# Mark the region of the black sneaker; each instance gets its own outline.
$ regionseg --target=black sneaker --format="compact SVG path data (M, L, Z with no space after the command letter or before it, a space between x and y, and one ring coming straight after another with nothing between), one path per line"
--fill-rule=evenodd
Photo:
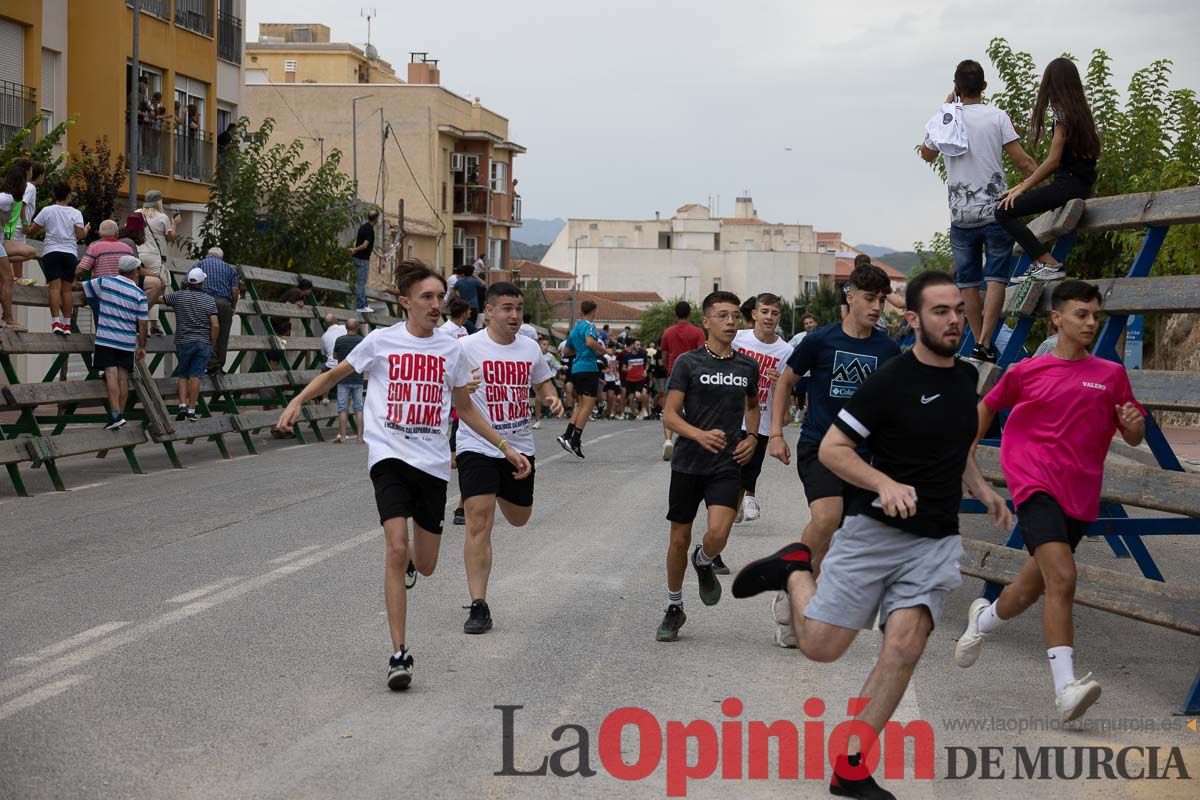
M715 575L714 564L700 565L697 561L697 557L701 549L701 545L696 545L692 552L691 561L699 579L699 593L702 603L709 606L717 604L721 596L721 586Z
M410 560L408 563L406 570L406 579L405 581L406 589L412 589L417 581L418 574L414 563Z
M970 354L970 359L982 362L988 360L987 355L987 349L984 345L976 344Z
M790 544L768 556L751 562L741 569L735 578L732 587L733 596L740 599L750 597L766 591L780 591L786 589L788 576L792 571L799 570L812 571L811 552L807 545L798 542Z
M1000 357L1000 352L993 346L990 345L985 348L988 357L987 360L992 363L997 363Z
M187 421L192 422L198 421L198 417L197 413L195 409L189 409L186 415Z
M124 426L126 422L125 418L120 414L116 414L112 416L111 415L109 423L104 428L108 430L114 430Z
M686 621L686 615L681 605L670 604L667 608L663 619L656 633L656 640L662 642L673 642L677 640L679 630Z
M565 451L569 453L572 453L571 441L564 435L559 436L555 439Z
M452 522L455 525L465 525L465 512L463 507L460 506L454 510Z
M185 405L180 405L177 413L175 419L177 421L183 421L187 417L188 413L188 409Z
M727 575L731 574L729 567L723 562L721 554L719 554L713 558L712 565L714 573L718 575Z
M585 458L581 445L581 438L575 438L570 441L570 452L574 454L577 458L581 459Z
M482 634L491 629L493 625L489 607L485 600L474 600L469 607L469 616L464 625L464 633L471 634Z
M412 680L413 658L407 650L403 654L399 659L394 655L389 658L389 664L387 676L387 683L390 690L397 691L406 690L410 685Z
M854 798L862 800L896 800L895 795L879 786L871 774L859 780L852 780L842 777L838 771L839 765L835 765L834 771L829 788L830 793L836 796Z

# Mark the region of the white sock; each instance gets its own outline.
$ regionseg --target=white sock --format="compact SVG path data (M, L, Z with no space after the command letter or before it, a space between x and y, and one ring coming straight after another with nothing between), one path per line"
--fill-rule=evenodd
M394 653L393 658L397 659L401 659L406 653L406 649L402 646L401 648Z
M1053 675L1056 694L1061 692L1064 686L1075 679L1073 664L1073 647L1065 646L1060 646L1047 649Z
M696 550L695 561L697 565L704 566L708 566L713 563L713 559L706 554L702 545Z
M667 592L668 598L668 604L682 607L683 603L683 594L682 589L676 593L668 588Z
M978 629L981 634L987 634L993 631L1006 621L998 615L997 608L997 602L994 601L979 614L977 621L977 625Z

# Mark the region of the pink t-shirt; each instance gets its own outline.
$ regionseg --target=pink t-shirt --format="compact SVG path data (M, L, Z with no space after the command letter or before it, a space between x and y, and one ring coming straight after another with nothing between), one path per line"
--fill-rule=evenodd
M1040 490L1052 496L1070 518L1090 522L1098 517L1104 463L1113 434L1122 429L1116 407L1132 401L1144 415L1145 411L1135 399L1123 365L1090 355L1079 361L1064 360L1049 354L1013 364L983 401L995 412L1012 409L1003 432L1000 463L1013 500L1018 505Z

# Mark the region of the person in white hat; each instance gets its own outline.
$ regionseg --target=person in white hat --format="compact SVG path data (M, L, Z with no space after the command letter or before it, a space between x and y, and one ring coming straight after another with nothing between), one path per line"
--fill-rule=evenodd
M118 274L93 278L83 283L84 294L96 313L96 334L91 368L104 375L109 413L108 429L117 429L126 423L122 413L128 398L128 374L134 367L134 362L144 359L148 328L148 305L146 295L132 279L142 267L140 260L134 255L122 255L118 262Z
M179 404L176 420L196 421L201 379L205 373L218 337L219 328L217 304L213 297L202 290L207 276L201 267L193 267L188 273L186 283L179 291L168 293L163 300L164 305L175 311L175 350L178 362L176 372Z

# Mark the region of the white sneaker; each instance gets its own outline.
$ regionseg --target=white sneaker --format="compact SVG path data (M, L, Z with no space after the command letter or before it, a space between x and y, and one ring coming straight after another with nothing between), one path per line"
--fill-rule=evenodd
M542 428L541 419L533 421L531 428L537 430Z
M1051 281L1061 279L1065 277L1065 271L1060 268L1056 268L1046 264L1039 264L1024 275L1019 277L1016 281L1022 281L1027 279L1038 281Z
M954 660L957 665L964 668L972 666L978 658L981 652L985 634L980 633L978 629L978 620L981 613L990 605L990 601L983 598L978 598L969 605L967 627L956 642L954 653Z
M788 592L781 590L776 595L772 602L772 613L775 626L774 636L776 645L783 648L793 649L797 647L796 639L792 623L790 600Z
M1056 696L1055 704L1060 713L1062 722L1069 722L1082 716L1092 704L1098 700L1101 694L1101 687L1098 682L1090 679L1092 673L1088 673L1082 678L1070 681Z
M744 513L744 504L738 507L736 516L733 524L740 524L745 520Z
M663 455L662 457L663 461L670 461L673 453L673 442L669 439L664 442L663 449Z
M760 518L760 507L755 496L747 496L744 500L744 518L746 522L751 522Z
M355 311L359 313L373 313L374 309L368 305L363 307L356 308Z

